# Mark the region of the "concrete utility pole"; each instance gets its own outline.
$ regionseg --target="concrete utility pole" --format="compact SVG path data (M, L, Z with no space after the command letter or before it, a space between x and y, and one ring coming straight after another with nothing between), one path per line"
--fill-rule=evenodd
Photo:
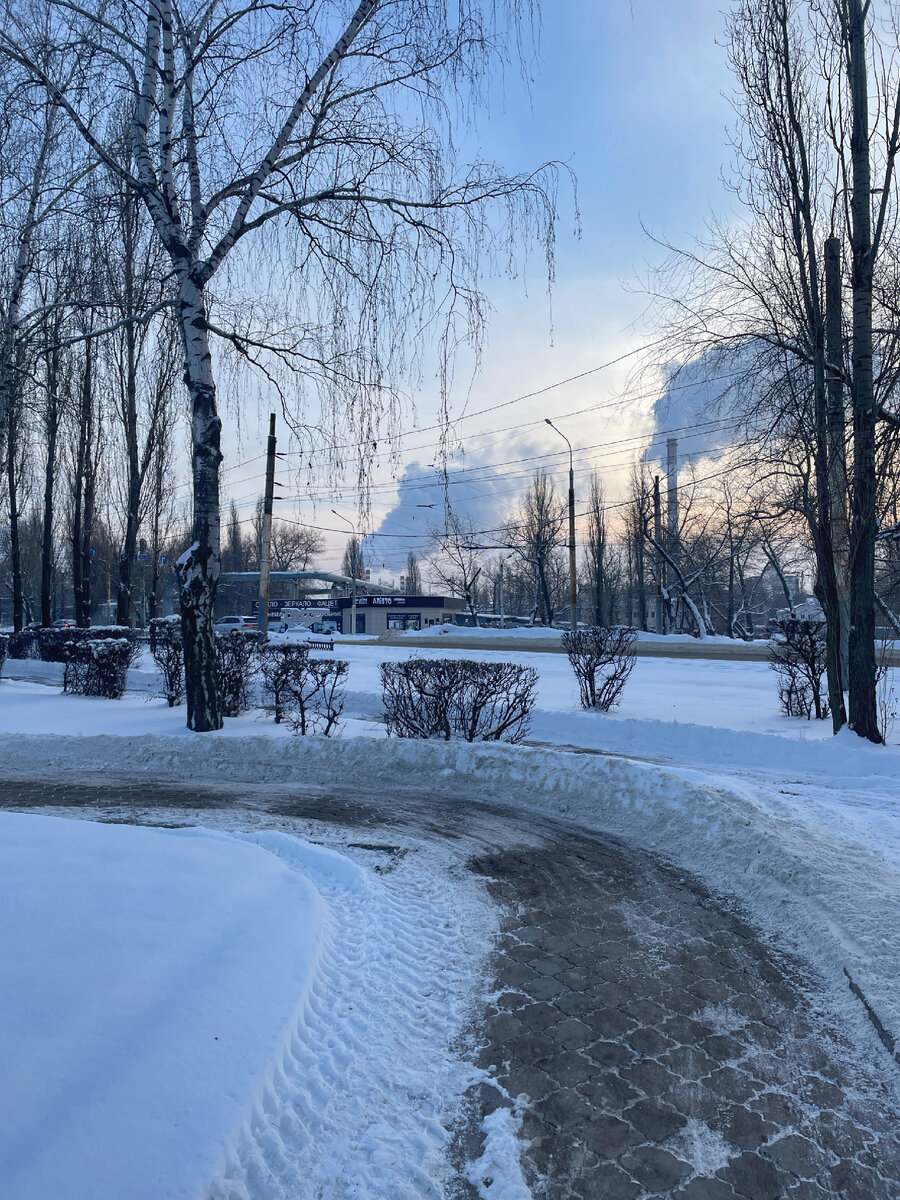
M569 560L570 582L570 607L571 619L570 628L574 631L577 627L577 577L575 531L575 503L573 457L572 447L569 440L552 422L549 418L544 418L547 424L564 438L568 447L570 460L569 473L568 506L569 528Z
M332 508L332 513L347 524L350 528L356 543L357 560L350 563L351 587L350 632L352 636L356 634L356 618L357 614L356 595L356 570L361 569L362 557L362 551L361 542L358 536L356 527L345 517Z
M271 539L274 490L274 478L276 451L275 422L275 413L270 414L263 513L263 522L260 565L258 627L262 640L266 640L268 635Z
M660 634L665 633L665 617L663 601L663 593L664 581L663 577L664 563L660 549L662 542L662 530L660 484L660 478L657 474L654 478L654 538L657 546L656 555L656 593L655 616L655 633Z
M670 554L677 552L679 537L678 471L678 437L667 438L667 531L668 541L667 548Z

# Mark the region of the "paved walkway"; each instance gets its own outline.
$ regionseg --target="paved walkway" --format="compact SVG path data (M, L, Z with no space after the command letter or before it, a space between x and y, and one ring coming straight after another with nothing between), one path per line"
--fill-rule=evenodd
M493 1071L504 1091L522 1099L523 1171L534 1195L549 1200L637 1200L656 1196L679 1200L896 1200L900 1195L900 1074L872 1036L861 1053L824 1017L816 980L801 966L780 954L738 917L713 902L700 886L648 857L549 822L536 824L502 807L462 800L436 808L413 790L389 797L286 786L220 788L84 779L60 782L12 780L0 783L3 807L22 809L65 807L100 819L181 823L187 819L240 826L242 814L270 814L282 823L322 821L346 831L346 841L359 844L360 830L446 843L448 856L483 877L502 914L502 933L494 961L493 999L474 1032L480 1045L479 1065ZM482 1155L481 1119L502 1101L499 1089L481 1084L468 1095L466 1120L456 1134L452 1155L460 1171L452 1189L458 1197L475 1197L476 1189L462 1179L462 1166Z

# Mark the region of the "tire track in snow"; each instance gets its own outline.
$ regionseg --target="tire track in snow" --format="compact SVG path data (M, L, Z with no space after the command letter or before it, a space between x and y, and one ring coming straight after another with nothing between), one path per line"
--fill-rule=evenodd
M493 916L475 897L475 883L461 871L452 893L438 873L400 867L386 879L359 870L356 882L315 870L307 860L301 865L330 907L319 971L306 1001L242 1128L236 1133L209 1193L210 1200L383 1200L426 1200L443 1196L448 1172L445 1153L458 1103L477 1072L449 1049L471 1015L468 1007L490 948ZM289 857L289 838L266 834L248 836Z

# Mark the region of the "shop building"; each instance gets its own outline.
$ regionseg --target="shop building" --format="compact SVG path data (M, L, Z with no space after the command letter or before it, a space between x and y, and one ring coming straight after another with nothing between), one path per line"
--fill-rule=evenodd
M461 598L434 596L406 596L367 595L355 597L356 627L351 630L353 600L349 597L341 597L330 601L331 610L337 613L337 625L340 632L375 635L390 631L419 630L436 625L456 623L457 614L463 611L464 603Z

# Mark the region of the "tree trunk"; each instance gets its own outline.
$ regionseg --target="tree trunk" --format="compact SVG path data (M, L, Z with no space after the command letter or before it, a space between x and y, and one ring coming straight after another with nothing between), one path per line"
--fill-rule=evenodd
M849 715L852 728L859 736L879 744L883 739L878 727L876 688L874 567L877 525L876 510L875 439L876 422L873 367L872 301L873 283L873 253L871 219L871 172L868 123L869 119L864 9L861 0L847 0L848 67L852 116L851 147L852 173L852 271L853 293L852 328L853 498L850 557Z
M847 688L849 676L850 589L849 576L850 530L848 516L848 498L843 369L843 325L841 271L841 244L839 238L833 237L825 241L827 404L827 431L831 532L831 542L833 549L839 618L840 669L843 688Z
M19 526L17 474L18 426L18 414L16 406L8 408L7 419L6 467L9 511L10 559L13 609L13 622L15 631L20 632L24 626L24 603Z
M220 563L219 482L221 423L216 407L216 392L213 380L204 297L187 267L179 279L178 317L185 361L185 380L192 405L193 545L178 562L181 591L181 615L185 654L185 674L188 728L200 732L221 729L223 720L217 682L213 618Z
M59 416L56 371L48 362L48 369L45 428L46 436L46 462L44 479L41 554L41 580L40 597L42 626L49 627L52 621L53 557L53 533L54 499Z

